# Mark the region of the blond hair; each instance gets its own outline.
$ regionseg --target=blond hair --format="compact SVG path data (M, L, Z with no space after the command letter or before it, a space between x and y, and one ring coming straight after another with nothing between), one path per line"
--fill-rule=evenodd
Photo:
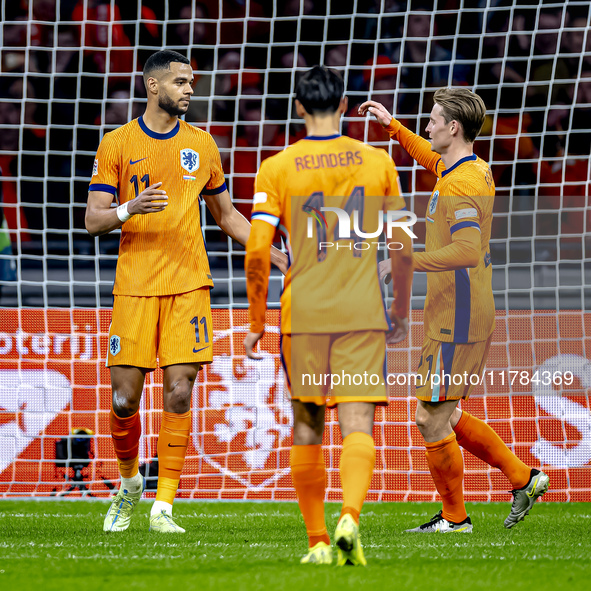
M434 95L434 102L438 104L442 109L442 115L446 124L450 123L453 120L457 121L462 125L464 139L468 143L473 143L480 132L484 123L486 114L486 107L483 100L480 96L465 88L443 88L436 91Z

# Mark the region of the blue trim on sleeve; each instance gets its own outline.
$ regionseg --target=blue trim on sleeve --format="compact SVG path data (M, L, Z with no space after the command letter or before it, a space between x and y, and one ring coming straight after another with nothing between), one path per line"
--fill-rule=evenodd
M474 221L462 221L451 226L450 230L451 234L455 233L457 231L467 227L474 227L478 229L480 231L481 229L479 223Z
M227 186L225 182L219 187L214 189L206 189L204 188L201 192L201 194L206 195L216 195L221 193L227 190Z
M89 191L101 191L109 193L115 196L117 192L117 188L107 184L90 184L89 189Z
M327 136L307 136L303 139L317 141L330 140L335 139L341 137L341 135L339 134L333 134L335 135Z
M145 134L154 139L160 140L164 140L169 139L175 136L178 132L180 128L180 122L178 119L176 126L169 132L164 134L155 132L148 128L143 120L143 116L140 116L138 119L139 126Z
M443 177L454 170L456 168L462 164L469 161L476 161L478 157L474 154L471 155L463 158L459 160L452 166L441 173L442 178Z
M469 273L466 269L455 270L455 320L453 341L456 343L467 343L469 335L471 306L471 293Z

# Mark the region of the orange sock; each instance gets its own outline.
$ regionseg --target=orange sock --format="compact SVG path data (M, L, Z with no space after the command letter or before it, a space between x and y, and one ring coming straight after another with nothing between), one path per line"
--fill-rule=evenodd
M458 443L468 451L491 466L498 468L505 474L515 489L525 487L530 480L531 469L512 452L493 429L483 421L463 411L459 421L454 429Z
M326 469L321 444L316 445L292 445L290 455L290 462L292 479L297 496L300 510L304 519L309 540L310 549L320 541L330 544L330 539L327 533L324 511L324 500L326 484Z
M359 515L366 497L372 479L375 462L375 447L373 439L370 435L360 432L353 432L344 439L340 463L340 472L343 495L343 505L341 515L350 514L357 524L359 521Z
M110 417L110 426L113 444L118 463L121 476L125 478L131 478L138 474L138 467L139 461L138 457L139 441L141 434L141 425L139 411L129 417L122 418L117 416L111 408Z
M463 479L464 469L463 458L454 431L450 435L439 441L425 443L427 460L432 477L443 502L443 508L442 517L457 524L467 518L464 502L463 493Z
M191 411L181 414L170 413L163 410L162 422L157 444L159 467L156 500L172 504L176 495L187 450L191 425Z

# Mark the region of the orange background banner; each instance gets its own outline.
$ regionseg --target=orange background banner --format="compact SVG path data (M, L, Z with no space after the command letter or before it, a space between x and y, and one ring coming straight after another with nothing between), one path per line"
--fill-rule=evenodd
M1 309L0 314L0 496L108 496L117 485L118 474L109 433L110 379L105 363L110 311L82 309ZM487 420L518 456L533 467L542 467L552 478L546 501L591 501L591 313L543 311L498 313L496 329L483 383L462 407L479 417ZM288 465L291 430L290 402L284 393L279 350L278 311L271 311L262 345L263 359L255 362L244 358L242 341L248 329L247 310L214 310L214 362L200 373L193 395L193 428L179 496L189 498L295 500ZM376 469L368 497L372 501L435 500L436 493L427 468L422 440L413 422L416 404L407 375L416 370L422 338L422 312L414 312L410 340L389 350L388 373L397 374L398 384L389 388L390 406L377 409L375 433L377 453ZM142 423L141 464L155 465L162 396L162 372L158 370L147 376L141 410ZM465 488L468 501L509 501L510 484L500 472L493 470L469 453L464 453L466 467ZM328 411L324 445L328 474L327 499L340 500L338 466L341 441L335 411ZM56 442L68 437L75 446L73 429L91 429L89 457L70 460L69 466L56 465ZM572 372L572 384L543 384L542 373L554 376Z

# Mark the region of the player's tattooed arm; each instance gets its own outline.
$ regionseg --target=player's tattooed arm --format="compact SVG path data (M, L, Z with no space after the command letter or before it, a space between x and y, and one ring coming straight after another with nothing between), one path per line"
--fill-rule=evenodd
M262 220L255 220L246 247L245 267L250 319L251 323L250 330L244 341L245 350L248 357L254 359L261 358L253 351L256 344L263 335L265 321L267 293L271 258L270 248L275 232L275 227Z
M267 294L267 282L265 282L265 275L268 279L268 270L264 268L265 261L251 257L248 265L246 269L247 284L252 292L257 301L264 299L266 300Z
M247 288L249 300L251 304L250 309L251 329L244 339L244 344L246 355L252 359L260 359L261 355L254 352L257 343L262 337L264 333L264 323L266 311L266 306L269 264L267 260L267 274L264 268L265 262L261 259L251 258L246 266Z

